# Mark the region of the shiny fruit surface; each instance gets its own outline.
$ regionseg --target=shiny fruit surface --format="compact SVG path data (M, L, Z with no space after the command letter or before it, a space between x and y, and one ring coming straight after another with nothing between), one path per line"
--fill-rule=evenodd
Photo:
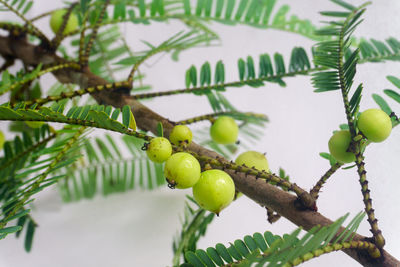
M63 21L63 16L67 13L67 9L60 9L53 12L50 21L50 26L53 32L56 34L61 26ZM77 16L73 13L72 13L69 18L67 22L66 26L63 32L63 34L67 34L76 30L78 26L78 20Z
M164 174L169 184L175 187L180 189L184 189L189 188L195 185L198 181L200 177L201 172L201 168L199 163L195 157L188 153L184 152L179 152L172 155L166 162L164 169Z
M169 137L170 141L175 145L179 146L180 145L185 144L189 145L192 141L193 136L192 133L192 132L188 126L184 125L176 125L172 130Z
M235 163L239 165L243 165L243 164L251 168L253 167L260 171L264 171L269 172L269 165L267 160L264 154L261 153L256 151L246 151L238 156L235 161Z
M147 147L146 153L150 160L157 163L161 163L165 161L171 156L172 152L172 147L168 139L167 139L163 137L156 137L151 140Z
M392 129L392 125L390 117L383 111L379 109L368 109L361 113L358 119L357 125L359 129L364 135L366 138L372 142L381 142L388 138L390 134Z
M193 195L197 203L203 208L214 213L218 214L226 207L231 203L234 198L235 192L235 187L234 183L232 179L228 174L221 170L213 169L202 172L201 176L199 180L193 187Z
M239 128L235 121L235 120L230 117L226 116L219 116L215 121L210 128L210 134L212 138L216 143L223 144L231 144L236 142L237 140Z
M347 163L354 162L355 160L355 155L351 152L347 152L351 142L351 135L349 131L347 130L342 130L334 133L334 134L330 139L328 143L329 150L332 156L338 161L343 163Z

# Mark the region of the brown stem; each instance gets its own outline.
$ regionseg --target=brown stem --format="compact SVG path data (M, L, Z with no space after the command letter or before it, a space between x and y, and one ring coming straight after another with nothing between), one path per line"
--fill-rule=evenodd
M281 217L280 215L270 208L268 207L266 207L267 214L267 218L268 222L272 224L280 219Z
M263 180L254 178L254 176L237 173L233 170L226 170L232 177L238 190L257 202L272 209L295 224L308 230L317 225L328 225L333 222L318 212L309 210L300 210L295 207L297 197L274 186L267 183ZM167 137L173 126L173 124L167 119L154 112L130 96L113 91L102 91L91 95L100 103L112 105L116 107L121 107L125 105L130 105L139 128L156 133L159 121L163 124L166 135ZM25 64L36 65L41 62L46 64L65 61L54 54L39 49L23 40L13 40L7 37L0 36L0 54L4 56L13 56L22 60ZM54 73L56 77L60 82L77 84L81 87L95 86L108 83L107 81L93 74L87 68L80 72L73 70L60 70ZM373 259L365 252L353 249L348 249L344 252L364 266L374 266L389 267L400 266L400 262L382 248L382 257L378 259ZM192 142L188 149L198 154L215 158L222 159L217 153ZM366 237L361 235L356 234L353 240L357 241L366 239Z

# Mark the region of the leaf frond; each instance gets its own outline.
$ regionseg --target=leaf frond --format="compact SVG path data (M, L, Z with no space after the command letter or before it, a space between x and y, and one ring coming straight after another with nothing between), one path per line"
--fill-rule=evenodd
M128 136L123 136L121 140L116 140L108 134L103 138L97 138L93 141L85 140L80 149L80 153L85 156L74 165L64 168L59 173L66 176L59 184L60 193L65 202L77 201L84 198L89 199L100 193L105 196L116 193L120 193L139 188L149 190L155 189L165 184L163 165L155 163L149 160L146 155L141 149L143 145L143 140L138 139ZM122 154L119 149L122 141L123 146L128 148L130 155L128 156Z
M129 107L125 106L122 111L119 109L114 109L110 106L105 107L101 105L74 106L71 108L64 114L64 104L56 104L51 107L40 107L37 109L34 107L30 109L25 108L25 103L19 103L13 108L7 104L0 106L0 120L21 121L35 121L54 122L85 126L104 129L130 135L146 140L150 138L144 134L135 131L136 129L136 123ZM122 123L117 119L121 113L122 115Z
M186 201L184 208L181 230L176 235L173 242L173 251L174 255L173 260L173 266L179 266L181 259L187 251L196 251L197 243L200 238L205 235L208 225L211 223L215 216L215 214L206 211L198 206L196 202L188 196L187 197L190 202ZM192 205L189 203L194 203Z
M353 245L358 248L369 249L377 248L372 243L356 242L352 242L352 238L354 234L365 214L361 212L342 230L341 226L348 216L347 214L330 225L322 227L315 227L310 230L300 238L301 227L289 234L281 236L274 235L268 231L263 234L255 232L252 236L248 235L243 238L230 243L229 247L219 243L215 247L211 247L204 250L189 251L185 253L185 257L191 266L197 267L210 266L225 266L231 264L236 264L241 267L248 266L294 266L311 259L326 253L351 247Z

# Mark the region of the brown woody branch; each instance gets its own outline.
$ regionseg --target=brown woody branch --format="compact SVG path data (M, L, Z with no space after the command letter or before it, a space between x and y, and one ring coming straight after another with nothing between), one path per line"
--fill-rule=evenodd
M308 230L317 225L328 225L333 222L316 211L298 209L295 205L297 198L293 195L265 182L264 180L255 178L254 176L237 173L233 170L225 170L230 174L234 181L237 189L258 203L275 211L295 224ZM159 121L163 124L167 136L173 125L171 121L154 112L130 96L116 91L102 91L91 95L100 103L120 107L126 105L130 105L139 128L156 133L157 125ZM65 61L53 53L36 46L30 44L24 39L20 39L0 36L0 55L5 58L10 57L22 60L27 65L35 66L39 64L61 63ZM109 82L93 74L88 68L84 68L81 72L69 69L62 69L54 72L55 77L62 83L73 83L78 85L83 88L91 86L103 85ZM381 250L382 258L375 260L370 257L367 252L348 248L345 252L364 266L376 266L389 267L400 266L400 262L395 258L384 250ZM193 143L188 148L198 154L224 160L220 155L197 144ZM366 237L358 234L354 237L354 240L366 240Z

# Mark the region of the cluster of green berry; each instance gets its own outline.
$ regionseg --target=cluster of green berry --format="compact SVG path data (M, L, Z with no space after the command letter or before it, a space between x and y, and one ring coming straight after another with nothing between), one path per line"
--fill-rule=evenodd
M224 171L217 169L208 169L203 171L199 162L194 156L186 152L182 152L172 153L173 151L171 143L177 146L186 146L190 144L193 138L191 130L185 125L176 125L170 133L169 140L163 137L157 137L152 139L146 146L146 152L150 160L159 163L165 162L164 173L170 187L182 189L192 188L194 198L201 207L214 213L218 214L233 201L235 194L235 186L231 177ZM238 134L238 127L236 123L232 118L225 116L221 116L215 120L210 128L210 135L215 142L222 144L228 144L236 142ZM260 170L269 171L267 160L263 154L253 151L249 151L240 155L236 160L237 164L254 167Z
M371 142L381 142L385 140L390 134L392 129L392 123L390 117L386 113L379 109L368 109L361 113L357 121L357 127L363 137L364 137ZM353 152L348 150L352 142L351 133L347 130L342 130L334 133L334 134L330 139L328 143L330 154L338 161L344 163L349 163L355 161L355 156Z

